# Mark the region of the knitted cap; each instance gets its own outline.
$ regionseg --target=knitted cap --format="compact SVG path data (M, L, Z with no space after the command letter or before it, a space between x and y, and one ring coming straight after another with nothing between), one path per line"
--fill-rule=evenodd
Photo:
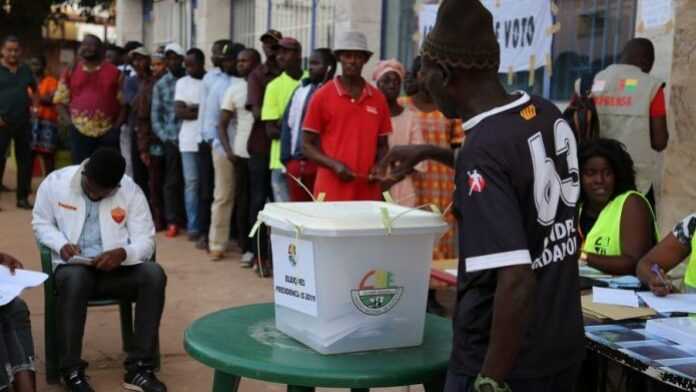
M490 12L483 6L479 0L444 0L440 6L434 28L425 39L421 51L421 55L442 64L456 68L483 70L498 70L500 62L500 49L493 28L493 18Z

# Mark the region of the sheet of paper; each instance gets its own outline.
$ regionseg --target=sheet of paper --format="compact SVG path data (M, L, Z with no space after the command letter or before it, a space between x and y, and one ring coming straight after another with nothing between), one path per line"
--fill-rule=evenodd
M458 270L456 269L445 269L445 272L456 277L457 275L458 277Z
M696 294L673 294L663 297L657 297L651 292L639 292L638 295L649 307L660 313L684 312L687 313L696 313Z
M628 290L597 287L593 287L593 302L603 304L627 306L636 308L640 307L638 298L633 290Z
M612 276L594 268L584 265L586 266L580 266L579 269L579 276L584 277L596 279L607 278L611 278Z
M26 288L39 286L49 277L46 274L39 272L24 270L15 270L14 276L6 266L0 266L0 306L7 304L15 298Z

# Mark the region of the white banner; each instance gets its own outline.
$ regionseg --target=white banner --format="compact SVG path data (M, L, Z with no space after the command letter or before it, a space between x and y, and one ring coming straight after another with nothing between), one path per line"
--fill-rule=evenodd
M483 5L493 14L494 22L494 30L497 36L501 51L501 58L500 73L508 73L511 68L513 72L526 71L544 66L547 58L551 53L553 34L560 26L554 26L551 10L551 0L482 0ZM435 23L438 5L424 5L419 12L419 31L421 39L421 44L427 33L431 31Z
M673 17L672 4L672 0L645 0L640 2L642 19L644 29L652 29L661 27L668 23Z

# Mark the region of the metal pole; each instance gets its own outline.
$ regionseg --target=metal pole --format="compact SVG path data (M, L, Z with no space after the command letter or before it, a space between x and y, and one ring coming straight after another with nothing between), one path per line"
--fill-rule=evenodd
M312 0L311 18L310 35L310 47L312 51L316 48L316 34L317 14L318 0Z
M267 30L270 29L271 29L272 21L272 0L267 0Z

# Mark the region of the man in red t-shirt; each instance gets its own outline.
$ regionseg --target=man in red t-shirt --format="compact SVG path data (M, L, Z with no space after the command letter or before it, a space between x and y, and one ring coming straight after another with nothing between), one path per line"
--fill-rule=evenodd
M366 37L360 32L348 32L339 38L335 53L342 66L343 73L332 81L327 83L315 93L309 105L303 127L304 133L304 152L306 157L319 165L314 190L315 195L324 194L326 201L381 200L381 190L378 182L372 181L371 177L374 167L388 151L387 137L392 131L390 114L386 99L380 91L365 81L361 75L362 69L372 54L368 49Z

